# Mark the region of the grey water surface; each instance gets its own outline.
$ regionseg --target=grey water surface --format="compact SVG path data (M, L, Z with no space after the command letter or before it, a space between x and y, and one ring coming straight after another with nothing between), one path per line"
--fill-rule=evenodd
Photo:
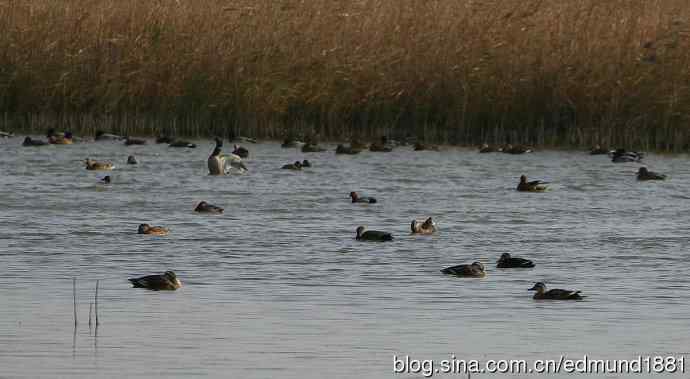
M368 378L423 377L423 373L394 374L393 356L440 360L558 359L563 353L573 358L611 359L653 355L681 356L690 350L690 226L690 159L686 156L649 155L644 162L651 170L669 174L667 182L636 182L637 164L614 164L604 156L591 156L583 152L543 151L525 155L481 154L469 149L448 148L440 152L415 152L404 146L392 152L337 156L332 152L306 154L271 143L245 144L251 151L246 175L215 177L207 175L206 159L213 147L210 141L198 141L198 149L177 149L155 144L128 147L112 142L81 143L70 146L21 147L21 137L0 140L0 378L190 378ZM129 288L128 277L174 270L184 285L176 292L158 292ZM578 302L537 302L527 290L538 280L553 288L578 289L588 298ZM447 277L438 271L446 266L482 261L489 272L482 280ZM518 193L514 188L521 174L552 182L547 193ZM495 261L504 252L536 261L534 269L495 269ZM110 186L98 182L105 173L84 170L84 158L112 161L116 165ZM391 243L357 242L354 237L358 225L395 234ZM409 235L410 220L433 216L441 231L433 236ZM87 324L97 278L100 282L98 333ZM169 237L136 235L137 226L143 222L170 228ZM223 215L197 215L192 210L201 199L226 208ZM348 195L353 189L378 198L378 205L351 204ZM280 169L281 165L307 158L314 166L299 173ZM77 278L79 324L74 332L72 278ZM537 377L532 375L478 374L471 378ZM139 166L124 164L131 153L139 159ZM462 377L466 375L438 373L435 377ZM598 377L652 377L609 374Z

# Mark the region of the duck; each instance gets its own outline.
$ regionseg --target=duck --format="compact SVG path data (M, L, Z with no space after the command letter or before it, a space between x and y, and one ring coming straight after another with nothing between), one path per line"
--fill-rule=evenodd
M590 150L589 154L592 155L604 155L611 154L611 150L609 149L603 148L598 144L597 144Z
M234 145L232 154L234 154L240 157L241 158L248 158L249 154L249 153L248 149L238 145Z
M414 151L439 151L439 147L435 145L432 145L419 142L414 143Z
M111 178L108 174L108 176L106 176L100 181L104 184L111 184Z
M68 131L64 132L57 132L52 128L46 132L47 139L49 144L64 145L73 144L73 138L72 133Z
M166 228L158 226L151 226L148 224L140 224L138 228L138 234L146 234L151 235L164 236L168 234L170 232Z
M517 187L517 191L526 192L543 192L547 190L547 186L548 182L545 182L538 180L527 182L527 178L525 175L521 175L520 182Z
M96 132L95 136L95 140L98 141L117 141L122 140L125 138L123 137L118 135L107 133L101 130L100 130Z
M429 217L424 221L412 220L411 225L411 230L413 234L433 234L436 230L436 226L431 217Z
M558 289L553 289L546 291L546 287L544 283L538 281L533 287L528 290L537 292L533 295L533 299L540 300L544 299L557 300L581 300L584 298L580 294L581 291L577 291Z
M129 155L127 159L127 164L131 165L135 165L139 163L138 162L134 155Z
M356 230L356 240L365 241L381 241L379 242L388 241L392 241L393 237L391 233L384 232L371 230L366 232L364 226L359 226Z
M443 274L452 275L463 277L483 277L486 275L484 267L482 263L478 262L474 262L468 266L467 264L459 265L454 266L442 269L441 271Z
M173 271L167 271L161 275L149 275L137 278L131 278L127 280L133 284L133 288L144 288L157 291L160 290L175 290L180 288L182 284Z
M94 170L109 171L113 169L114 167L112 163L108 162L101 162L93 160L92 160L88 158L85 161L87 171L88 170Z
M361 152L361 150L351 146L347 147L341 144L338 144L336 148L335 153L338 154L343 154L352 155L357 154Z
M305 158L301 164L301 165L303 168L307 168L312 167L311 163L307 160Z
M297 140L291 137L289 137L285 139L281 145L282 148L298 148L304 146L305 144L304 142Z
M376 198L372 197L365 197L367 196L360 197L357 192L353 191L349 193L352 201L352 203L368 203L372 204L377 203L377 202Z
M217 145L212 153L208 158L207 163L210 175L222 175L229 174L233 170L238 173L243 173L248 171L241 158L235 154L225 155L221 155L221 148ZM220 145L222 146L222 141Z
M172 137L164 135L159 135L156 139L156 144L170 144L174 142L174 140Z
M35 140L27 136L24 140L22 144L22 146L43 146L48 144L47 142L39 140Z
M634 152L629 152L622 148L618 148L610 154L613 163L619 163L640 162L645 154L632 151Z
M373 143L369 146L369 150L372 152L390 152L394 149L393 148L389 143L388 138L385 136L381 136L380 141L381 142L377 142Z
M514 146L510 144L509 144L504 147L503 146L502 152L505 153L517 155L517 154L521 154L530 153L533 151L531 148L524 146L520 145Z
M210 204L205 201L201 201L197 206L194 211L196 212L203 213L217 213L219 214L224 212L224 209L220 207L213 205Z
M134 145L144 145L146 144L146 140L142 139L138 139L127 137L126 136L124 144L127 146Z
M298 161L295 162L290 164L283 165L281 168L281 169L294 170L301 170L302 168L302 163Z
M513 257L508 253L503 253L497 262L497 268L530 268L535 267L535 264L530 260L522 258L517 257Z
M486 153L501 152L504 150L500 147L491 146L486 143L485 143L481 145L479 149L479 153Z
M169 142L169 147L178 148L196 148L196 144L192 143L188 141L180 140L175 140L170 143Z
M650 180L664 180L666 179L666 175L665 175L650 171L645 167L640 167L638 171L637 178L637 180L643 181Z
M304 153L308 153L323 152L327 150L315 144L305 143L302 147L301 151Z

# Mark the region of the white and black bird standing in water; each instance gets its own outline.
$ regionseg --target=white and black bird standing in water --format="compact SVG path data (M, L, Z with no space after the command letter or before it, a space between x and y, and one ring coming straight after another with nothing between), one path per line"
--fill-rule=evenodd
M235 154L224 155L221 151L222 144L222 140L216 138L216 146L207 161L210 175L222 175L236 173L243 173L248 171L247 167L243 164L242 158Z

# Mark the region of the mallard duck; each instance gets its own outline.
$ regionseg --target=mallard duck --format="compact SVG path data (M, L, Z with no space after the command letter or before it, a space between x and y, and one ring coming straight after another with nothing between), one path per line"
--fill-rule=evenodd
M666 175L665 175L650 171L645 167L640 167L638 171L637 178L637 180L643 181L650 180L664 180L666 179Z
M124 143L126 146L135 145L144 145L146 144L146 140L142 139L138 139L127 137L126 138Z
M371 231L365 231L365 226L359 226L356 230L356 240L367 241L392 241L393 237L390 233L370 230Z
M304 153L308 153L323 152L327 150L315 144L305 143L302 147L301 151Z
M486 275L484 267L482 263L478 262L474 262L468 266L467 264L459 265L454 266L442 269L441 272L444 274L459 276L464 277L483 277Z
M156 142L158 144L170 144L174 142L174 140L172 137L164 135L159 135L156 139L155 143Z
M520 182L517 187L517 191L528 192L543 192L547 190L547 186L548 182L545 182L538 180L528 182L526 175L521 175Z
M140 224L138 228L138 234L145 234L163 236L167 235L170 232L166 228L158 226L151 226L148 224Z
M497 262L497 268L530 268L535 267L535 264L530 260L522 258L517 257L513 257L508 253L503 253L500 258Z
M138 162L136 158L132 155L129 155L127 159L127 164L131 165L135 165L139 163Z
M240 157L241 158L248 158L249 154L249 150L241 146L235 145L234 145L232 154L234 154Z
M603 148L598 144L590 150L589 154L592 155L604 155L611 154L611 150L609 149Z
M524 146L520 145L514 146L510 144L508 144L502 148L502 152L505 153L517 155L517 154L521 154L530 153L533 151L531 148Z
M352 201L352 203L368 203L372 204L377 202L376 198L372 197L369 197L365 196L361 197L357 194L358 193L353 191L349 193Z
M485 143L479 147L479 153L485 153L502 152L502 148L498 147L491 146Z
M24 140L22 144L24 146L42 146L47 145L47 143L43 141L39 140L35 140L27 136Z
M335 153L338 154L343 154L352 155L357 154L361 152L361 150L353 147L352 146L348 147L345 146L341 144L338 144L336 148Z
M305 143L290 137L289 137L285 139L281 145L282 148L297 148L301 147L305 145Z
M97 141L118 141L124 139L124 137L118 135L107 133L103 131L100 130L96 132L95 139Z
M439 151L439 147L435 145L426 144L424 143L418 142L414 144L414 151Z
M543 299L560 300L580 300L584 298L579 293L582 291L577 291L558 289L553 289L546 291L546 287L544 283L538 281L530 290L537 291L533 297L533 298L539 300Z
M633 152L629 152L622 148L619 148L610 154L612 159L612 163L619 163L640 162L644 155L643 153Z
M175 290L181 287L181 283L173 271L167 271L161 275L151 275L135 278L128 279L132 284L134 288L144 288L152 290Z
M178 148L196 148L196 144L192 143L188 141L180 140L175 140L169 144L169 147Z
M213 205L209 204L205 201L201 201L197 206L195 209L195 212L204 213L223 213L224 209L220 207Z
M436 230L436 226L431 217L429 217L424 221L412 220L411 225L411 230L413 234L433 234Z
M305 158L301 164L303 168L307 168L311 167L311 163L307 160Z
M369 150L372 152L390 152L394 149L393 148L389 143L388 138L385 136L381 136L380 142L377 142L373 143L369 146Z
M298 161L295 162L290 164L283 165L282 168L282 169L295 170L301 170L302 168L302 163Z
M85 161L87 171L88 170L96 170L109 171L113 169L113 164L109 162L101 162L92 160L88 158Z

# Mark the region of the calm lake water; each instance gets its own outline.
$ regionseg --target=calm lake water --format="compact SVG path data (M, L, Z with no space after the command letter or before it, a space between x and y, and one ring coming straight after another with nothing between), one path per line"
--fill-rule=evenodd
M690 159L686 156L647 156L649 169L671 175L667 182L636 182L637 164L612 164L608 158L579 152L547 151L524 155L479 154L474 150L450 148L441 152L412 152L408 146L387 154L365 152L355 156L336 156L333 152L306 154L271 143L246 144L251 153L247 175L218 177L207 176L206 160L214 144L200 140L198 149L174 149L163 145L133 146L104 142L34 148L21 147L21 138L0 140L0 378L66 377L75 378L220 377L224 378L372 378L423 377L393 374L393 355L442 361L453 354L459 359L558 359L563 353L577 360L587 353L593 359L633 358L639 355L688 354L690 343L690 262L688 258L690 214ZM184 286L176 292L155 292L131 288L126 278L169 270L175 270ZM528 290L538 280L553 288L580 289L587 298L579 302L536 302ZM479 260L489 272L483 280L442 276L440 268ZM535 260L535 269L496 270L495 261L505 252ZM548 193L518 193L514 189L521 174L553 182ZM355 242L356 226L392 232L396 240L390 243ZM433 215L441 231L435 236L410 236L409 221ZM100 173L84 170L84 158L113 161L112 185L99 184ZM98 334L88 328L88 315L96 281L100 278ZM135 234L140 222L166 226L172 231L166 238ZM225 215L198 215L192 211L201 199L226 208ZM348 195L353 189L378 198L378 205L351 204ZM300 173L280 169L281 165L308 157L314 167ZM79 324L74 335L72 278L77 276ZM503 374L471 376L475 378L531 377ZM124 164L129 153L140 159L137 167Z

